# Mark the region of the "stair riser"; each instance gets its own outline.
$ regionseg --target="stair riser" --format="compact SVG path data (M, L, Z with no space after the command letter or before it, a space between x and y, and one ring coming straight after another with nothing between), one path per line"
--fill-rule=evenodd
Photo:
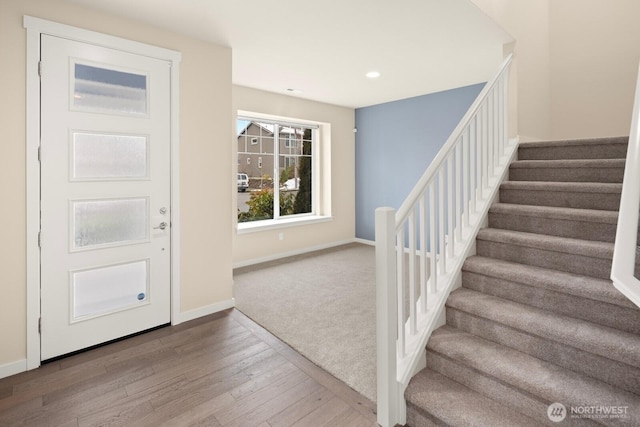
M559 145L555 147L527 147L521 145L518 151L518 160L547 160L570 159L610 159L615 158L622 159L626 158L628 144L624 143L613 143L610 142L596 145Z
M520 331L491 320L478 317L447 306L447 324L454 327L533 356L540 359L588 376L635 393L640 393L640 369L557 342L552 341L536 336L536 331Z
M447 425L441 422L436 422L428 418L420 412L420 408L415 407L408 403L407 406L407 414L406 425L413 427L437 427Z
M406 390L405 394L407 405L407 425L413 427L438 425L439 426L460 426L465 425L488 426L504 426L539 427L539 424L513 409L492 400L426 367L416 375Z
M463 364L459 363L427 349L426 358L428 367L439 373L452 379L485 396L517 410L544 425L551 426L556 425L549 420L546 412L549 404L534 395L486 375ZM563 425L579 425L566 418ZM580 425L598 425L594 423L584 423Z
M563 191L555 191L515 190L500 188L500 202L507 203L527 205L550 206L572 208L618 211L620 203L620 193L591 193Z
M591 182L614 183L621 183L623 178L624 169L619 167L611 168L528 168L520 167L516 168L512 167L509 173L509 179L512 181L534 181L557 182Z
M548 310L554 313L565 315L635 334L640 335L640 311L603 302L538 287L534 287L500 278L492 277L463 270L462 277L462 286L466 288L512 301Z
M597 278L608 279L610 275L611 267L611 259L604 259L551 251L524 246L520 246L506 243L496 242L477 239L476 244L478 255L524 264L584 275Z
M612 224L596 222L578 221L563 219L548 218L535 216L515 215L489 212L489 227L494 228L564 237L595 241L610 242L615 242L616 224Z

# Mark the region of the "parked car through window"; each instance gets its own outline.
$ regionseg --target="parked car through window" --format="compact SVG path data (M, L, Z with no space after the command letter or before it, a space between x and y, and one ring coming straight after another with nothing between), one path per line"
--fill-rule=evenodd
M237 190L240 192L244 192L248 189L249 185L248 175L244 173L238 173L237 176Z

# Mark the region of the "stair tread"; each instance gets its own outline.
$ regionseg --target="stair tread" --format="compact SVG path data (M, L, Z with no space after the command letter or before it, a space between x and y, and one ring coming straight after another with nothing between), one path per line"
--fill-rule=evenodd
M528 247L550 251L559 252L610 260L613 256L613 243L592 241L571 238L546 235L516 231L491 228L486 228L480 230L477 236L477 240L482 240Z
M621 144L628 145L628 136L618 136L616 137L593 138L577 139L556 140L546 141L534 141L520 142L519 147L522 148L554 147L567 146L581 146L598 145Z
M462 270L488 276L500 278L530 286L538 287L620 306L633 309L640 310L637 306L616 289L611 280L577 275L571 273L497 259L475 255L466 259Z
M506 181L501 184L501 189L520 190L534 190L548 192L573 192L596 193L621 193L622 187L621 183L578 182L560 182L538 181Z
M578 319L550 312L550 311L519 303L464 288L452 292L447 302L447 308L451 307L473 315L506 325L510 327L545 339L550 340L636 367L640 369L640 339L637 335Z
M571 405L583 405L587 402L605 406L613 405L634 408L640 407L640 396L583 375L565 369L521 352L446 325L433 332L426 349L441 355L458 363L463 364L486 376L490 376L502 382L534 395L546 402L560 402Z
M424 409L432 416L448 425L525 426L539 426L539 424L522 414L487 397L426 367L412 379L405 393L408 403Z
M511 168L586 168L624 168L625 164L625 159L617 159L571 159L549 160L544 159L536 160L521 160L513 161L510 165Z
M576 221L597 222L609 224L617 224L618 215L618 211L609 211L590 209L584 209L548 206L514 204L506 203L496 203L490 207L489 212L493 213L510 214L523 216L542 217L553 219L560 219Z

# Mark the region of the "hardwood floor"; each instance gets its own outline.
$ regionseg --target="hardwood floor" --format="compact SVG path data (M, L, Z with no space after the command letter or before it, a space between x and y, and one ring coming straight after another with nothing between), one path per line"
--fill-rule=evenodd
M237 310L229 310L172 327L166 327L53 362L34 370L0 380L0 426L159 426L237 426L241 427L312 426L377 426L374 404L296 352Z

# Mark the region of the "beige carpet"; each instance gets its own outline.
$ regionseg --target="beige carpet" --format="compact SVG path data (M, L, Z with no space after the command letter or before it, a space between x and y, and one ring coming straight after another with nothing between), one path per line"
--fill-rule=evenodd
M237 308L309 359L365 396L375 402L376 393L375 284L375 255L373 246L358 244L351 244L250 267L236 269L234 273L234 290Z

